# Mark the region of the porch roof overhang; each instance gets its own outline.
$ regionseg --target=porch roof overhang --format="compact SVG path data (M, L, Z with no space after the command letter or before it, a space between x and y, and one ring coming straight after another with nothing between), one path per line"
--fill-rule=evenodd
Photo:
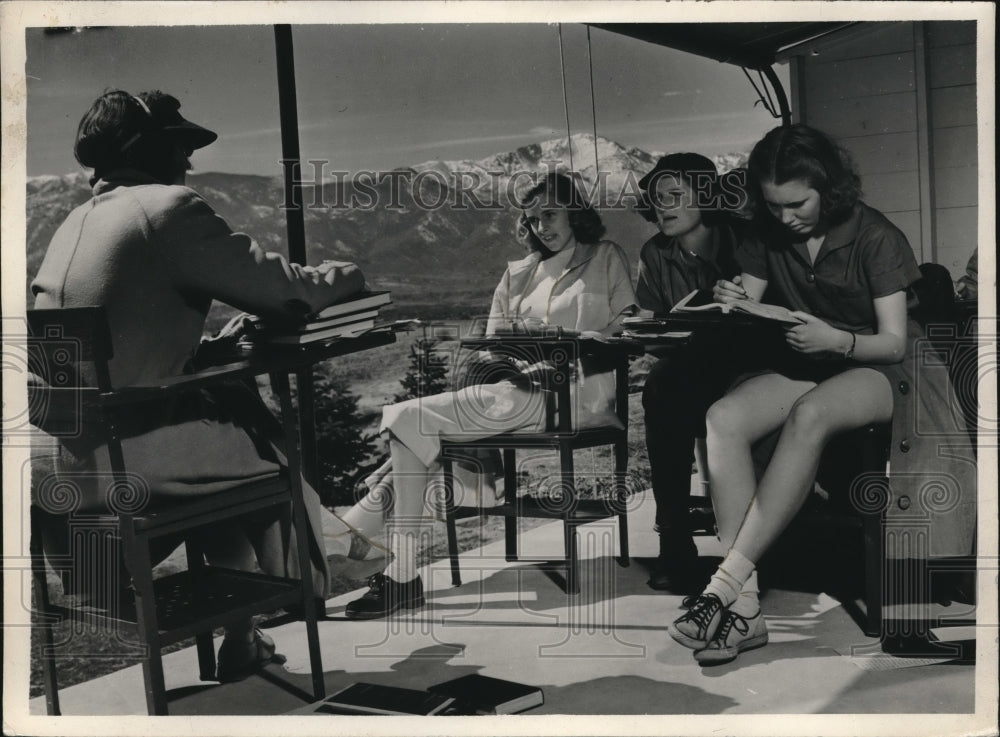
M856 24L852 22L764 22L760 23L635 23L593 24L594 27L734 65L757 70L766 70L778 60L778 53L794 46L841 30Z

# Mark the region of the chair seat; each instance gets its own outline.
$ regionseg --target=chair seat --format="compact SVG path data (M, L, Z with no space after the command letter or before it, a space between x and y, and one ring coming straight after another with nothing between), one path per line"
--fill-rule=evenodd
M190 529L193 524L207 524L218 520L237 517L257 509L287 502L290 497L289 484L286 474L283 470L280 474L238 487L195 498L189 497L178 498L177 502L159 506L132 518L136 532L159 535L167 534L179 525L179 529Z
M613 345L602 341L563 337L560 333L554 336L492 336L481 339L463 340L462 346L469 349L528 353L520 357L532 363L542 360L550 362L553 370L544 377L542 385L546 392L546 430L539 432L509 432L476 439L445 440L441 445L449 555L453 585L461 585L458 553L456 521L476 515L504 516L506 560L518 560L516 517L528 517L562 520L564 535L564 561L555 565L565 568L565 575L559 582L567 594L579 594L579 554L575 530L581 524L617 516L620 548L619 565L629 565L625 496L628 453L628 356L641 354L641 345L629 342ZM470 449L503 450L504 503L497 507L459 507L455 505L453 463ZM614 412L614 423L574 429L574 411L569 378L576 363L582 357L590 371L614 371L615 377ZM560 494L546 497L518 496L517 449L544 449L557 451L559 469L552 478L557 481ZM574 451L600 446L613 446L613 493L610 498L580 498L577 487L577 476L574 469Z
M273 577L262 573L256 573L206 566L200 569L200 581L196 585L191 570L182 571L153 580L154 596L159 615L157 625L161 647L194 636L207 628L217 628L237 619L299 603L301 599L301 588L296 580ZM52 605L47 613L75 621L108 620L139 625L134 596L126 589L116 607L105 606L82 599L74 605Z

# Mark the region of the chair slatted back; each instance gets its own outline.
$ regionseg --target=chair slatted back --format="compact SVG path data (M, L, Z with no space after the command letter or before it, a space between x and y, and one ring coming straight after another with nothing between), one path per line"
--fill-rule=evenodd
M77 308L27 310L29 334L28 345L29 369L33 376L29 381L29 412L31 423L56 437L79 435L84 424L92 421L96 398L100 392L112 390L108 362L113 356L112 342L104 307L83 307ZM87 364L92 366L97 386L88 386L81 377Z
M71 365L77 367L83 362L94 363L98 379L98 388L105 392L111 390L110 378L107 372L107 364L113 356L112 340L105 309L101 306L72 308L27 310L27 315L31 345L36 347L44 361L44 368L59 370Z

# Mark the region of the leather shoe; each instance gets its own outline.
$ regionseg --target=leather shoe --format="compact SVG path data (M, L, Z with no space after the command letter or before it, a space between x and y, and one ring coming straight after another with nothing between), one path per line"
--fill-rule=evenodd
M693 594L702 591L708 582L709 578L705 573L697 556L693 560L679 560L675 558L658 557L656 561L647 584L651 589L677 594Z
M697 549L690 534L676 531L660 530L660 551L647 584L651 589L678 594L693 594L700 593L708 583L709 578L699 559Z
M405 583L399 583L382 573L377 573L369 578L369 591L360 598L349 603L346 608L345 615L348 619L365 620L388 616L402 608L411 609L421 607L425 602L423 592L422 581L419 576Z

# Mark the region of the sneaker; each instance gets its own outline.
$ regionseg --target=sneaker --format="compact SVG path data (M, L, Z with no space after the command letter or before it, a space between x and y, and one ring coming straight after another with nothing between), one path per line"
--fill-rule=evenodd
M714 637L723 619L725 609L720 599L714 594L700 594L687 611L668 626L668 633L674 640L683 645L694 650L704 649Z
M276 654L274 641L260 630L255 628L253 642L247 643L232 639L224 639L218 651L216 679L222 683L227 683L241 681L252 675L271 662L285 663L285 657Z
M742 652L763 646L768 643L768 634L765 621L760 610L752 617L744 617L727 609L717 633L707 647L694 653L695 658L701 665L716 665L731 662Z
M420 576L406 583L399 583L382 573L377 573L369 578L369 591L360 598L349 603L346 608L345 615L348 619L373 619L387 616L403 608L411 609L421 607L425 602Z

